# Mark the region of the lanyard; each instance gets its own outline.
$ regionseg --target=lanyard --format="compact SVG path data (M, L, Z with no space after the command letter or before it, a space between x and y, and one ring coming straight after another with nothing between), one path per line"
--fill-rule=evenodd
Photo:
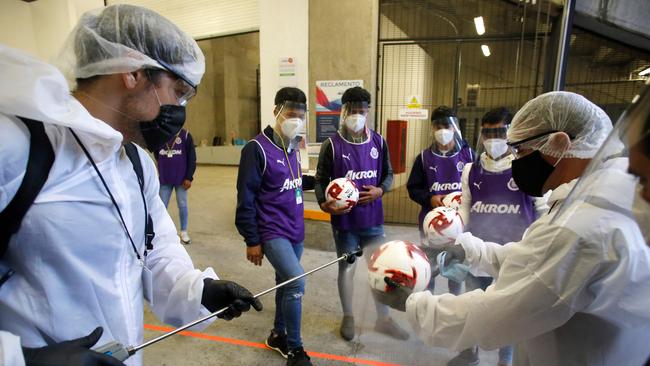
M103 177L91 156L83 144L74 131L70 128L71 133L81 148L93 167L99 177L115 208L121 221L124 230L131 244L133 250L137 258L140 262L144 262L143 261L134 243L118 205L117 205L116 201ZM146 259L147 253L145 248L144 255ZM145 200L145 211L147 210Z
M285 146L284 140L281 135L280 137L280 141L282 142L283 147L283 151L287 160L287 162L289 166L290 173L292 177L292 180L294 180L297 178L294 175L291 165L290 159L289 159L286 147ZM298 158L298 154L296 151L296 160L298 168L299 170L300 168L300 162ZM301 173L300 171L297 173Z

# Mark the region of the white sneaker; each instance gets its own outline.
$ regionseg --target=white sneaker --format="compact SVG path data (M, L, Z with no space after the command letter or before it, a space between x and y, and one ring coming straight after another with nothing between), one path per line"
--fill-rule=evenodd
M188 231L181 231L180 238L182 243L186 245L187 245L191 244L191 240L187 232Z

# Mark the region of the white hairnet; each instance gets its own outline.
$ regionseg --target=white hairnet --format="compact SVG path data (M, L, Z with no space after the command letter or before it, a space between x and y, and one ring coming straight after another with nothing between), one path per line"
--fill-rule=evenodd
M553 148L557 144L546 144L539 149L544 154L556 157L562 156L586 159L594 156L612 129L612 122L606 113L599 107L581 95L570 92L559 91L545 93L529 101L517 112L512 121L511 126L507 133L509 142L513 143L547 132L553 131L564 132L572 137L571 144L567 151L559 151Z
M123 4L118 4L84 13L66 41L57 61L57 65L71 84L75 85L75 80L101 75L130 72L145 68L156 68L170 71L196 87L199 83L205 70L205 59L196 41L164 17L146 8Z

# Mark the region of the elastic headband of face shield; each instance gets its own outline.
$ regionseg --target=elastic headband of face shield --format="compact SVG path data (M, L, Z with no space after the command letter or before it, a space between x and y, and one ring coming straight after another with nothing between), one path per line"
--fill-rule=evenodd
M485 127L481 128L481 138L485 140L486 139L506 139L508 127L504 127L497 127L491 128Z
M281 111L283 110L285 111L290 109L295 110L306 111L306 105L307 104L298 102L290 101L285 101L275 107Z
M370 107L368 102L363 101L359 102L352 102L352 101L344 104L343 109L348 115L353 114L364 114L368 112L369 107Z
M457 129L458 123L458 119L459 118L450 116L448 117L444 117L436 119L431 121L432 126L436 127L440 126L444 128L449 128L453 126Z

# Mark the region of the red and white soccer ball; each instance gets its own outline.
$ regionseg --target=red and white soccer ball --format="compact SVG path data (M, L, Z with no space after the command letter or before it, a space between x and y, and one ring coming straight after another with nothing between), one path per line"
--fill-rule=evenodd
M452 208L456 210L458 210L461 204L462 193L460 192L454 192L447 194L442 200L443 205L446 207Z
M328 199L332 197L335 201L335 207L338 208L344 207L349 208L353 207L357 204L359 197L359 192L355 183L350 179L342 177L332 180L327 187L325 192Z
M380 246L371 256L368 266L368 278L371 288L380 292L388 292L390 289L385 282L384 278L389 277L394 281L417 292L423 291L428 284L431 278L431 267L428 259L426 255L417 245L407 241L390 241Z
M426 238L426 243L430 246L436 248L440 248L445 245L454 243L457 236L461 234L464 230L464 225L461 216L455 209L447 207L441 206L430 211L425 217L423 223L423 228Z

